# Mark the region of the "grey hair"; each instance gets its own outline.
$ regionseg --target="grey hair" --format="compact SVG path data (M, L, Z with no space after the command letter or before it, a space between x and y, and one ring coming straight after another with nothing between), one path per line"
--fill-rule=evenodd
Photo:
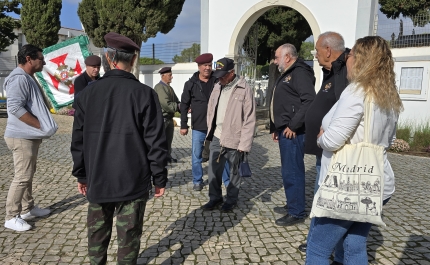
M297 50L294 45L287 43L280 46L281 50L281 55L284 56L287 54L288 54L293 58L298 58L298 55Z
M107 48L107 52L109 57L112 62L112 59L114 63L120 62L130 64L135 53L127 53L115 50L116 49Z
M345 51L345 43L343 38L339 33L330 31L327 31L319 35L318 39L321 40L321 46L328 47L329 47L333 50L342 52Z

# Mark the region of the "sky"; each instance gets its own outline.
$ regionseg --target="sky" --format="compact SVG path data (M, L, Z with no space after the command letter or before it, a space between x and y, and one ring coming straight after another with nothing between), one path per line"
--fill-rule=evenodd
M148 39L147 44L151 44L181 42L200 42L200 0L186 0L183 7L182 11L178 17L174 28L167 34L158 33L156 37ZM60 17L62 27L65 27L77 29L82 29L81 23L77 14L78 5L82 0L63 0L62 5L63 5Z

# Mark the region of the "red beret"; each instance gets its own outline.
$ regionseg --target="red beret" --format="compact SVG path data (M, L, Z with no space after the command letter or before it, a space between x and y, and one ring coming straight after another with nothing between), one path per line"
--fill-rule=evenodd
M195 59L195 62L199 64L210 63L212 63L213 59L213 55L210 53L206 53L202 54Z
M87 66L101 66L101 58L99 56L95 55L90 55L92 56L88 56L85 60L86 61L84 61Z
M171 69L171 67L164 67L160 69L158 73L162 74L172 72Z
M136 51L140 51L140 47L134 42L129 38L122 35L114 32L110 32L105 35L104 38L107 44L108 48L111 48L121 52L129 53L133 53Z

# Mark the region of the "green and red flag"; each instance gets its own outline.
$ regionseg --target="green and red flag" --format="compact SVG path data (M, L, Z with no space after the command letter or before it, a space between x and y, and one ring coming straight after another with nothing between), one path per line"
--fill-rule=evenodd
M84 62L85 58L91 55L88 49L89 40L87 36L81 35L46 48L43 51L46 64L41 72L36 73L36 77L46 93L53 106L57 110L73 103L74 97L74 81L79 75L85 71L85 66Z

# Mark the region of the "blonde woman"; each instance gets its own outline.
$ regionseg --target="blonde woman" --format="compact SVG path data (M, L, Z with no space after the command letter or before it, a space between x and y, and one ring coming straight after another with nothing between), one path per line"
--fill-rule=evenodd
M348 140L352 144L364 141L364 99L369 98L373 105L371 136L371 143L383 146L387 149L394 138L398 117L403 108L395 84L394 63L390 49L386 41L379 36L368 36L357 40L347 58L347 76L350 84L344 91L339 100L326 115L322 122L322 128L317 141L323 150L321 173L323 177L328 169L333 152L340 149ZM370 223L355 222L322 217L315 219L315 224L311 232L308 236L308 242L306 264L316 264L320 265L329 264L329 257L336 247L336 259L333 264L347 264L361 265L368 264L366 245L366 239L371 227ZM394 182L394 174L385 152L384 154L384 163L385 183L383 195L384 204L389 200L395 189ZM320 178L320 184L324 178Z

